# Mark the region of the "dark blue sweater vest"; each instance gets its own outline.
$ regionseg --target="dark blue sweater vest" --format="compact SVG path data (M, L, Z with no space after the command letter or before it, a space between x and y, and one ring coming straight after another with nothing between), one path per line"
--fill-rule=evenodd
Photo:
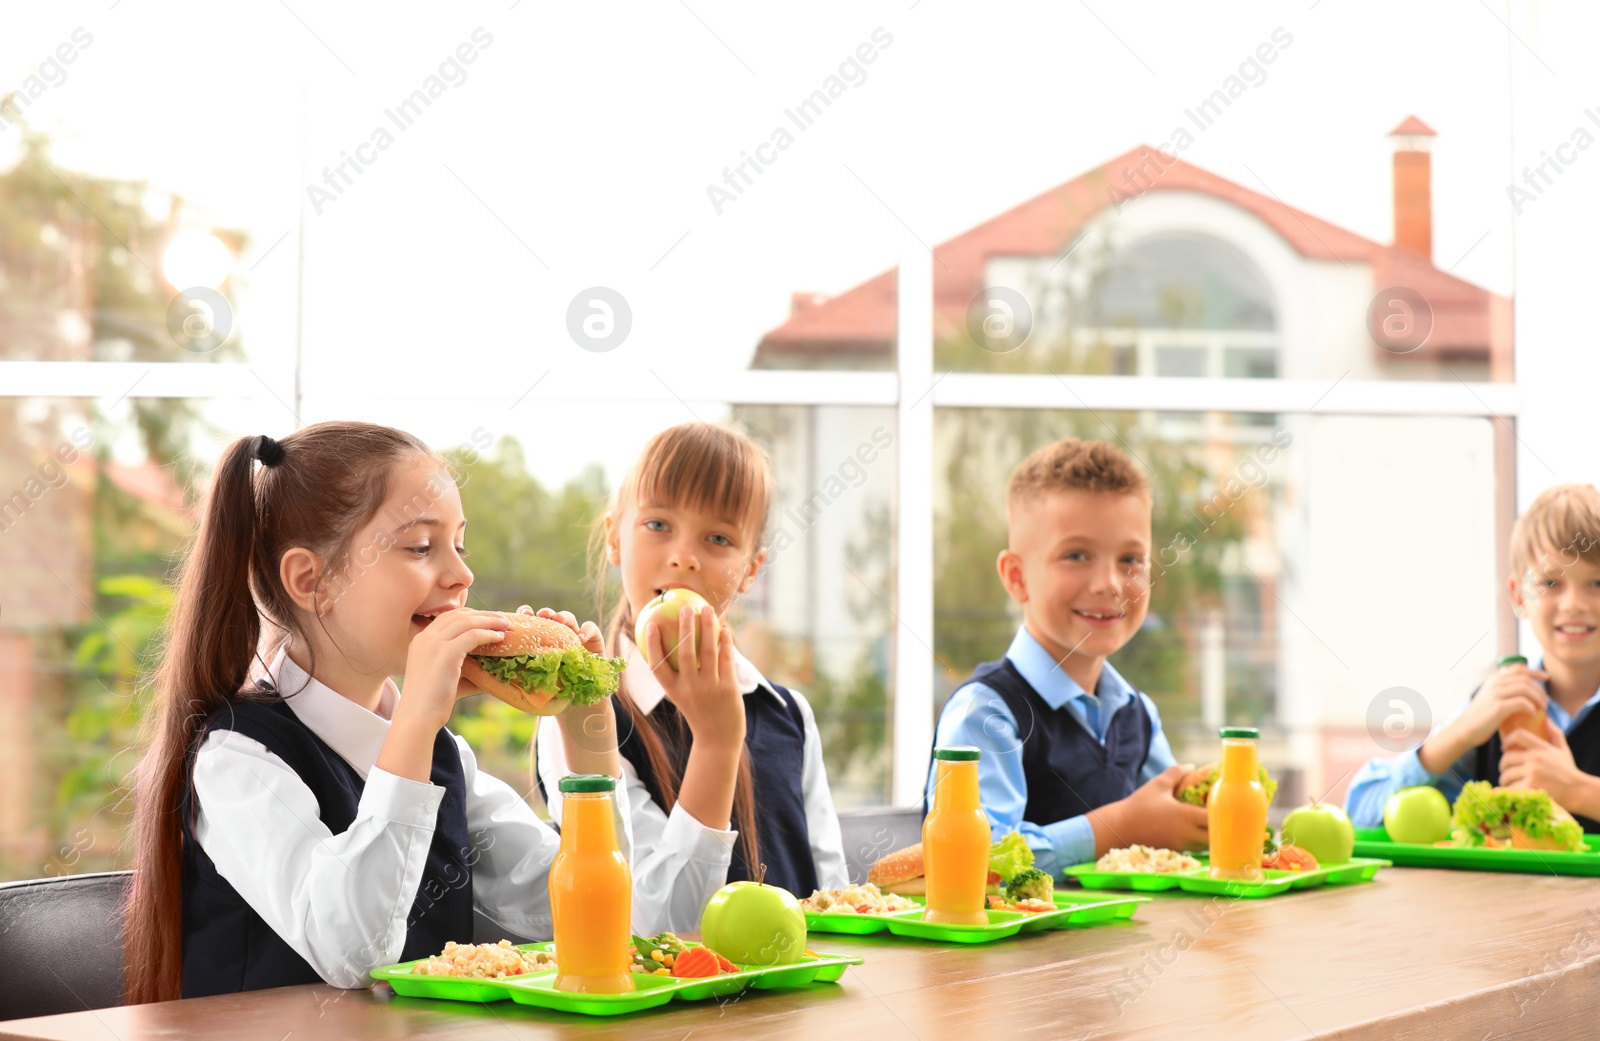
M805 898L817 889L817 876L805 812L803 781L805 727L803 714L796 697L784 687L773 685L785 702L781 705L762 687L743 695L746 715L746 744L751 766L760 859L765 868L764 882ZM664 698L651 713L668 758L681 778L692 744L692 733L673 704ZM627 758L658 805L666 805L640 735L631 727L628 713L619 713L620 751ZM746 862L743 842L735 842L727 878L729 882L757 878L758 871Z
M1114 714L1106 730L1106 743L1102 746L1066 708L1052 709L1007 658L979 665L967 682L981 683L998 693L1017 721L1027 793L1024 819L1040 826L1075 817L1129 796L1140 785L1140 773L1149 754L1153 725L1142 698L1136 696Z
M315 969L270 928L219 872L194 837L190 825L194 795L191 780L183 799L184 877L182 997L192 997L323 981ZM431 782L445 789L422 879L408 918L406 940L398 961L438 954L449 940L470 944L473 938L472 885L463 769L456 744L447 730L441 728L435 742ZM320 819L334 835L344 833L354 821L365 782L356 770L304 725L284 701L270 694L259 700L241 700L209 719L205 730L231 730L260 742L283 760L301 777L317 798ZM207 807L213 819L228 812L228 807ZM375 968L379 961L375 951L369 959Z

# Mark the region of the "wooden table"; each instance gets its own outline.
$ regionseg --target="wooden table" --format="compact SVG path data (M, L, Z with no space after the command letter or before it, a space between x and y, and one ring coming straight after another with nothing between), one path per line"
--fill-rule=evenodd
M187 1038L311 1041L324 1038L446 1038L455 1041L577 1037L620 1041L737 1039L987 1041L1226 1037L1231 1041L1337 1036L1343 1038L1587 1039L1600 1035L1600 880L1397 868L1384 870L1373 883L1311 890L1256 901L1163 894L1141 907L1133 921L966 947L814 934L811 946L867 958L837 985L819 985L806 992L756 992L724 1003L679 1004L613 1020L565 1016L507 1002L481 1006L396 997L385 985L359 992L307 986L0 1023L0 1037L120 1041Z

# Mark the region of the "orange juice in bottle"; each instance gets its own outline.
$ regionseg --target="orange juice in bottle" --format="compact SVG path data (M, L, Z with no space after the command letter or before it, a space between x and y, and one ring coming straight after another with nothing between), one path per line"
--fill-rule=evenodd
M558 784L563 797L560 846L549 873L548 884L558 971L555 986L558 990L588 993L622 993L634 990L631 968L631 870L619 847L613 802L616 780L606 775L567 775Z
M922 830L925 862L926 900L923 920L945 924L989 924L985 892L987 883L991 832L989 822L980 804L978 766L981 753L976 747L956 747L935 748L936 776L934 798Z
M1208 825L1210 845L1210 874L1212 878L1237 880L1260 880L1262 876L1261 862L1267 817L1268 798L1260 782L1257 748L1258 730L1246 727L1226 727L1221 730L1222 754L1217 780L1210 793L1208 805Z
M1498 729L1503 743L1513 731L1520 729L1529 730L1541 739L1545 737L1544 726L1547 716L1547 712L1532 713L1524 712L1508 716ZM1520 655L1509 655L1497 660L1497 669L1517 664L1528 665L1528 659Z

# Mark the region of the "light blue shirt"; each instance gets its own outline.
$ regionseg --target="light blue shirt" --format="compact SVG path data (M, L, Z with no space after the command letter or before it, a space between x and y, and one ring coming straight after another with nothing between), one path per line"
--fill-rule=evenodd
M1464 775L1454 764L1445 774L1433 775L1419 761L1420 742L1417 747L1396 756L1375 758L1365 763L1358 771L1346 796L1345 809L1353 824L1358 827L1376 827L1382 825L1384 808L1389 796L1402 788L1423 785L1434 785L1454 804L1464 783L1475 779L1497 782L1498 778L1476 778ZM1567 735L1600 703L1600 689L1579 708L1576 714L1571 715L1552 699L1548 704L1547 717ZM1455 722L1465 711L1471 701L1460 706L1447 722ZM1543 669L1542 659L1532 668Z
M942 711L936 733L937 746L966 745L981 748L983 755L979 763L980 795L995 841L1014 829L1022 834L1034 852L1036 868L1057 877L1064 868L1095 859L1095 837L1086 815L1043 824L1022 819L1028 799L1018 721L1000 694L983 683L971 682L956 690ZM1152 721L1150 750L1139 774L1143 784L1175 763L1154 702L1124 680L1108 662L1104 664L1094 694L1085 692L1022 626L1005 655L1051 709L1064 709L1103 746L1108 725L1117 712L1139 697ZM931 807L935 772L930 768L926 794Z

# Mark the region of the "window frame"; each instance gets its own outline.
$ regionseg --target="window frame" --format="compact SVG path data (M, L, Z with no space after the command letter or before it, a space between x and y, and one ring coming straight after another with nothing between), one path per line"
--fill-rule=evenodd
M940 408L1002 408L1125 411L1484 417L1510 425L1520 413L1521 394L1517 384L1455 381L1175 377L936 372L933 363L934 257L920 242L907 242L899 257L896 370L887 372L820 370L738 370L697 374L694 400L743 405L833 405L894 407L897 414L895 647L890 699L892 803L908 807L921 801L934 728L934 563L933 556L934 410ZM277 399L298 416L299 366L234 363L41 362L0 360L0 397ZM551 369L529 390L508 379L484 383L468 373L440 376L430 394L502 400L672 403L683 399L649 369L634 370L601 386L582 372ZM385 386L380 373L359 395L372 398L415 396L414 381ZM1511 492L1496 471L1496 498ZM1238 336L1207 332L1236 344Z

